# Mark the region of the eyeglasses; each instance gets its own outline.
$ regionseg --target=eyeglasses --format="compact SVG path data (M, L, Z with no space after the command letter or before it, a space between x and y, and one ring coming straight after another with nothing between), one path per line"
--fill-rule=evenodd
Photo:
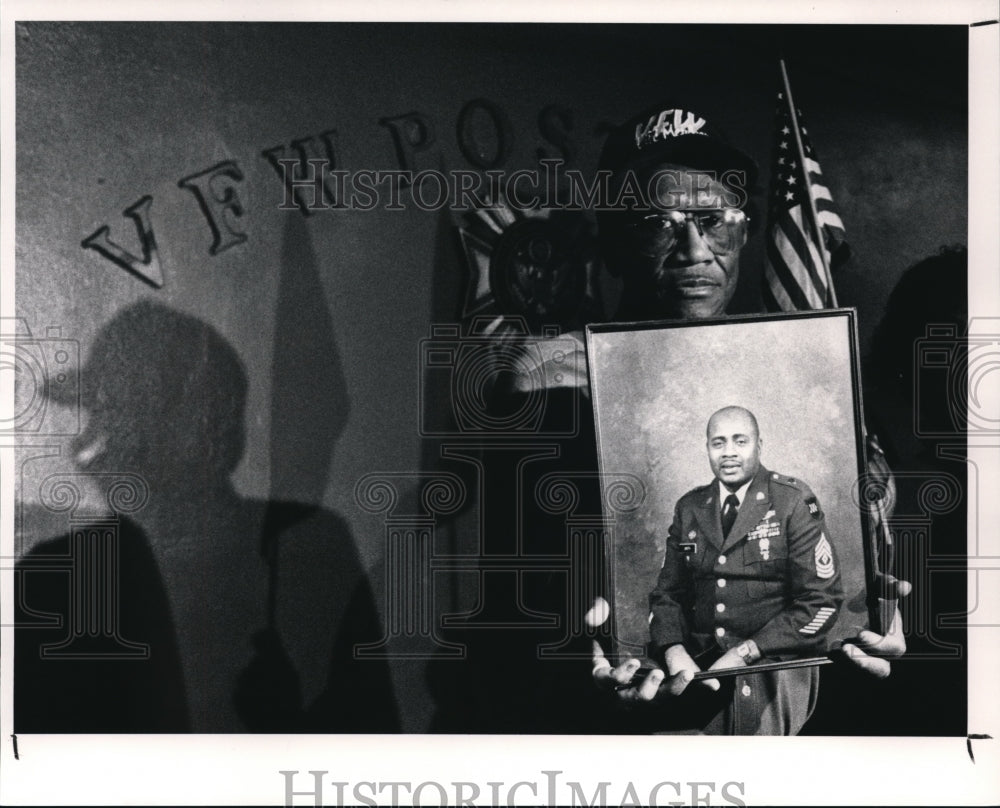
M625 223L624 228L634 248L644 255L663 255L675 250L682 233L686 234L687 222L692 222L710 250L717 255L732 253L742 248L746 242L749 217L741 210L734 208L688 211L676 210L646 214L639 218Z

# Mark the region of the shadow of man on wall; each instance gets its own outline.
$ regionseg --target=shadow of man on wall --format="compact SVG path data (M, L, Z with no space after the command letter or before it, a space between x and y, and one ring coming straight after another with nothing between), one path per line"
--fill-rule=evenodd
M129 518L120 518L116 580L120 638L149 647L148 659L52 659L41 647L60 640L52 626L38 625L43 614L62 616L62 634L79 622L74 609L101 598L101 591L81 580L74 590L61 575L39 568L39 557L68 554L72 534L36 544L19 562L14 724L19 732L183 731L208 732L391 732L399 728L389 671L384 661L355 659L354 646L381 638L380 624L367 577L345 519L317 505L284 499L249 499L236 492L230 479L244 453L247 374L236 352L215 329L196 318L145 300L119 312L98 334L81 375L81 401L90 418L72 447L76 468L96 478L117 473L141 477L149 500ZM44 517L36 508L23 511L22 530L31 532L31 519Z
M874 333L864 369L866 420L878 439L894 478L890 524L895 550L894 575L915 584L914 593L899 604L908 648L887 679L875 681L843 666L825 667L818 707L803 735L884 734L887 726L895 736L963 736L968 731L967 628L969 621L966 563L968 533L967 512L968 485L966 400L968 305L968 254L959 244L939 250L906 270L889 296L883 316Z

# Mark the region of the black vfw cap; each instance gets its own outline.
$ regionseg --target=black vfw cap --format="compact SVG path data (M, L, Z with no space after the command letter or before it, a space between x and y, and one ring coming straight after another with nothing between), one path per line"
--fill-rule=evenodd
M745 187L752 188L756 182L758 170L756 162L748 155L731 145L723 133L703 116L687 108L670 104L660 104L637 114L610 132L601 153L598 168L614 173L658 163L670 163L695 169L720 172L735 170L746 172Z

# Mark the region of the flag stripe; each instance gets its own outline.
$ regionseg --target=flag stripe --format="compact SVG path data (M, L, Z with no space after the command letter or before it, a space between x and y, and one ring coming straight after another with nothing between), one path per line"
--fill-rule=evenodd
M798 237L798 242L804 241L790 220L785 226L778 225L774 227L769 247L773 247L773 268L778 274L791 298L796 301L796 309L810 309L822 307L822 299L817 291L805 261L810 259L808 250L803 247L803 252L798 251L791 243L786 228Z
M801 259L802 272L795 273L807 283L811 282L816 295L814 299L819 302L814 308L822 308L826 290L826 284L821 274L823 263L812 239L807 236L801 219L803 211L799 208L788 212L796 227L785 227L781 228L781 234L787 238Z
M835 216L839 222L840 221L838 212L836 206L831 202L823 199L817 200L817 214L829 214Z
M788 261L780 249L781 243L787 241L780 229L776 228L767 246L767 253L770 260L770 266L780 284L782 285L791 301L795 304L795 308L811 308L806 292L801 287L792 268L799 264L799 257L789 248Z
M813 184L812 187L813 197L817 202L822 199L832 201L832 196L828 188L824 186Z
M764 289L764 297L765 307L770 311L780 310L783 311L793 311L799 308L789 297L787 291L778 278L776 273L772 271L768 275Z
M781 304L781 310L790 311L812 308L802 289L792 274L791 270L786 264L773 237L768 242L766 247L768 260L765 266L765 275L777 302ZM776 293L780 289L784 294Z
M791 209L790 214L797 227L798 232L804 241L804 248L809 250L811 261L808 265L818 290L826 291L826 279L822 273L823 263L817 248L817 242L812 236L814 229L812 222L806 222L803 216L804 212L802 207ZM829 262L829 253L824 240L821 245L826 256L826 261Z
M808 274L808 270L804 264L802 253L798 252L790 242L787 234L784 229L777 229L774 234L774 243L778 254L791 279L807 300L809 308L814 308L816 303L815 292Z
M845 232L843 224L838 214L831 210L823 210L818 212L818 215L821 226L826 227L841 233Z

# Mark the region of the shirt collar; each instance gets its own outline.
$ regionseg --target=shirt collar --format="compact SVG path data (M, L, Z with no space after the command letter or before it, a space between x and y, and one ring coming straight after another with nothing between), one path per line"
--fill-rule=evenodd
M738 507L740 507L744 500L748 489L753 482L753 478L752 478L734 492L730 492L723 484L720 480L718 483L720 498L720 503L724 503L727 496L731 493L735 493L738 500Z

